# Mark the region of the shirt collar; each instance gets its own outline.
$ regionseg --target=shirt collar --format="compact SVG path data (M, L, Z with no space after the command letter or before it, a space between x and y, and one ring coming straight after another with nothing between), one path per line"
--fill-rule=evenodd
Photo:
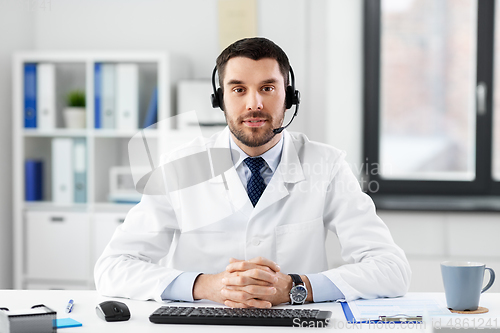
M260 155L265 161L273 173L275 172L278 166L281 159L282 151L283 147L284 135L282 135L281 139L277 144L267 151ZM245 158L250 156L244 152L234 141L230 133L230 143L231 155L234 166L237 168L239 167ZM234 151L237 151L239 155L238 159L236 161L236 157Z

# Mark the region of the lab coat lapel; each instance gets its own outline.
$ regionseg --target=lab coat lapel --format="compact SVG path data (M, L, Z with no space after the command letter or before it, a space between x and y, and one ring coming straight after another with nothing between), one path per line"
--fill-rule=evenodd
M249 199L246 191L236 171L234 165L224 173L224 177L227 184L223 185L224 181L222 176L213 177L208 181L216 186L227 186L228 196L228 200L230 200L235 210L240 212L247 216L251 214L253 207ZM227 126L218 136L213 146L215 148L230 148L229 143L229 137L230 133Z
M290 194L286 184L295 183L299 182L305 179L300 160L291 135L286 130L283 132L284 138L284 142L281 160L277 169L254 209L252 213L252 217Z

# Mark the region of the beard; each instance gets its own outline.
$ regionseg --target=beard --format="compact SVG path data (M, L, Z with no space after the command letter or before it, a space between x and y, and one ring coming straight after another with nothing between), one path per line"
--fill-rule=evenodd
M262 146L271 141L276 134L272 131L276 128L280 127L284 118L285 109L283 109L282 117L275 119L271 116L260 111L252 111L240 116L236 119L229 118L226 112L224 112L228 126L230 131L240 142L249 147L257 147ZM262 118L266 120L265 125L261 127L254 128L243 125L243 121L248 118Z

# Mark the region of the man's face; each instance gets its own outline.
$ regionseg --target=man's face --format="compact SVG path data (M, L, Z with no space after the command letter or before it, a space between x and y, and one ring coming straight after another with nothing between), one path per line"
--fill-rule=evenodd
M284 80L276 60L269 58L260 59L256 61L245 57L230 58L226 65L223 81L224 89L224 99L225 115L230 131L240 142L249 147L259 147L270 143L270 148L277 142L270 142L275 136L273 129L280 127L284 119L285 105L285 93Z

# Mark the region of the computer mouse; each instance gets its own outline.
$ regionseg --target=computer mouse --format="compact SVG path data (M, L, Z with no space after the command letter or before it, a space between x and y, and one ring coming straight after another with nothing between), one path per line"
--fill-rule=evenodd
M129 320L130 316L130 312L126 304L116 301L105 301L96 306L96 312L99 317L104 320L108 322L125 321Z

